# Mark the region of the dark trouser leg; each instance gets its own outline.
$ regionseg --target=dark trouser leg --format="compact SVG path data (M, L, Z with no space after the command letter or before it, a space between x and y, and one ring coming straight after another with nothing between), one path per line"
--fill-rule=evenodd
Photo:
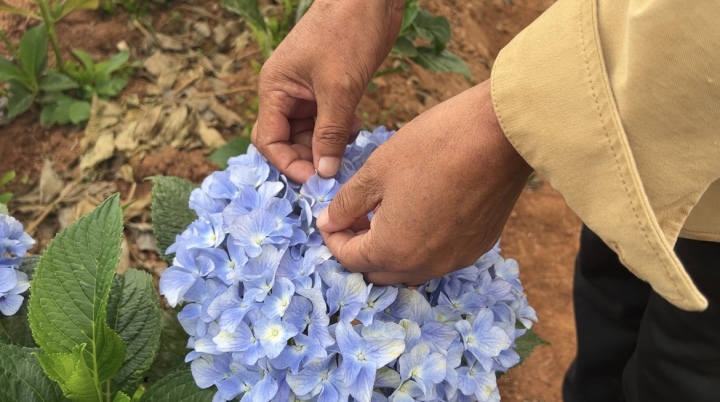
M622 373L635 348L639 327L651 289L626 269L619 261L615 253L605 245L600 238L587 228L583 226L580 242L580 250L576 261L573 293L578 345L577 354L566 375L563 387L563 397L566 402L596 401L601 402L623 401Z
M641 325L636 350L624 374L625 393L629 401L671 401L720 402L720 243L679 239L674 249L698 288L709 299L709 308L702 312L687 312L676 308L653 292L650 297L645 316Z
M670 305L622 267L614 253L592 232L584 227L581 239L581 250L577 260L574 294L578 335L578 353L565 378L563 393L566 401L601 401L608 402L625 400L645 402L682 401L702 402L720 401L720 243L714 243L680 239L676 246L676 252L701 292L709 299L710 307L706 312L685 312Z

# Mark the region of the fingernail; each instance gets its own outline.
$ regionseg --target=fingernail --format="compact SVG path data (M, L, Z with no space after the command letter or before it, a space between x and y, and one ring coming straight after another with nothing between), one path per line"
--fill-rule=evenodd
M317 218L317 224L318 228L322 229L324 227L328 224L329 218L328 213L326 208L325 210L321 211Z
M326 178L333 177L338 172L340 164L340 159L336 157L329 157L321 157L318 164L318 171L320 175Z

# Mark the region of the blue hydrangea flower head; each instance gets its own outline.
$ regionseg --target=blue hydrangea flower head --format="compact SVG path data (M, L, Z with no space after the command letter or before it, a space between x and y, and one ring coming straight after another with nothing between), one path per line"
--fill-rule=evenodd
M413 288L401 286L375 286L364 281L363 275L346 271L330 253L316 227L316 216L327 207L339 189L365 162L370 154L394 134L382 127L372 131L363 131L348 148L336 178L324 179L316 175L303 184L294 183L278 171L251 145L246 154L230 159L228 169L211 174L190 196L189 205L200 217L178 236L168 251L176 253L174 263L161 275L160 290L172 306L183 305L177 319L190 336L186 361L190 362L194 378L201 388L216 387L215 401L239 400L257 402L281 401L361 402L446 401L487 401L500 400L494 373L506 370L520 361L513 344L537 319L524 294L516 261L502 259L498 245L468 267Z
M24 299L22 295L30 286L28 278L26 274L18 270L23 258L27 251L35 242L29 234L25 233L22 224L12 217L4 214L0 214L0 311L3 315L8 316L14 315L20 308Z

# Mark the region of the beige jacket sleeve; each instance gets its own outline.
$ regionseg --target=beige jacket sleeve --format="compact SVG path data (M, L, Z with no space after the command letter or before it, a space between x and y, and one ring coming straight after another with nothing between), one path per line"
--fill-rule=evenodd
M720 25L720 1L637 0L560 0L535 22L516 37L499 55L492 72L492 96L497 116L506 135L521 155L564 196L569 206L617 253L625 266L671 303L685 310L704 310L708 303L694 285L673 251L673 246L679 236L720 242Z

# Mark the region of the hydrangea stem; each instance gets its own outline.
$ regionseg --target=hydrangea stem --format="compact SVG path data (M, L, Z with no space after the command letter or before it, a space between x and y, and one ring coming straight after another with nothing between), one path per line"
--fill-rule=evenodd
M56 65L57 70L64 73L64 65L55 28L55 21L51 13L48 0L36 0L41 12L41 16L45 24L49 39L55 55Z

